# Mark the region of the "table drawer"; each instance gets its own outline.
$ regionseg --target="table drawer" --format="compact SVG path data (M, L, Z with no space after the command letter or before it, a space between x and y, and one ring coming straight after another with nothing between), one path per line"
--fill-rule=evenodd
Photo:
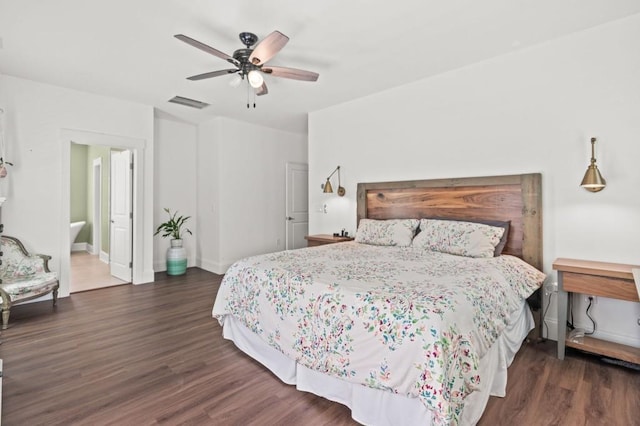
M617 299L632 301L640 301L633 281L624 279L568 272L563 272L563 287L564 291Z

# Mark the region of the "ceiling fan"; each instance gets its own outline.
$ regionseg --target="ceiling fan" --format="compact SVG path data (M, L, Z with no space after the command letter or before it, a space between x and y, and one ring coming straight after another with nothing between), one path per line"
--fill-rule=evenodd
M237 84L246 79L249 85L254 89L257 96L266 95L268 90L262 74L267 74L272 76L305 81L317 81L319 74L314 72L292 68L266 65L286 44L290 38L278 31L274 31L260 41L256 46L252 48L258 41L258 37L254 34L249 32L241 32L238 37L246 47L235 50L232 56L187 36L182 34L175 35L176 38L188 44L227 61L235 66L234 68L213 71L188 77L189 80L196 81L231 74L237 74ZM246 106L249 108L249 101Z

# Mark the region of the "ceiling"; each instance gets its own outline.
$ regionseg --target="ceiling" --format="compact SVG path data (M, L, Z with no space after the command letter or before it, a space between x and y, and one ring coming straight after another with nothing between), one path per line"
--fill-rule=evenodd
M221 116L300 133L306 132L308 113L521 49L640 12L640 0L451 0L447 1L417 0L390 1L386 0L234 0L0 0L0 73L153 106L158 112L196 123ZM248 30L262 38L276 29L290 37L290 41L269 64L310 70L320 73L320 79L314 83L265 76L270 94L256 99L257 108L246 109L247 91L244 85L234 88L229 85L232 75L197 81L186 80L187 76L230 67L225 61L175 39L174 34L182 33L229 54L242 46L237 33ZM166 102L175 95L196 99L211 104L206 109L198 110Z

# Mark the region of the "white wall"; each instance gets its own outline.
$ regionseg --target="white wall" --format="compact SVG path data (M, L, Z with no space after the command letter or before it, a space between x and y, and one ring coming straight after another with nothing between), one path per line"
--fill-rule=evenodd
M286 132L223 118L219 118L199 126L198 157L198 211L201 234L199 240L202 268L223 274L234 261L247 256L284 249L285 235L285 187L286 181L285 166L287 162L307 162L307 141L305 135Z
M140 152L135 159L137 197L134 233L142 243L140 250L134 253L134 283L153 281L154 269L164 271L167 240L152 236L157 224L165 220L164 206L192 216L188 226L195 234L185 239L190 266L199 266L217 273L224 273L230 264L243 257L282 249L285 239L285 162L307 162L307 136L219 118L197 126L172 119L161 114L156 118L151 107L12 77L0 75L0 107L5 110L4 121L7 144L7 160L16 163L10 169L8 178L0 180L0 195L8 198L1 211L6 234L20 238L30 250L52 255L51 269L59 272L62 298L69 294L69 253L63 249L68 246L70 142L113 145L120 148L130 144Z
M50 263L52 269L60 272L61 297L69 294L68 282L69 242L68 230L69 216L69 146L71 138L103 140L111 136L118 141L132 141L139 149L140 156L135 161L139 167L136 205L139 215L134 224L135 238L143 242L133 256L138 269L134 271L134 282L153 281L152 254L152 211L153 197L153 113L152 107L71 90L8 76L0 75L0 105L5 111L7 159L15 164L9 172L9 176L0 183L0 194L8 198L2 209L2 220L5 225L5 233L20 238L30 250L48 254L53 257ZM86 140L74 140L82 144Z
M158 225L168 219L168 214L162 209L169 208L173 213L177 210L179 216L192 216L185 225L194 235L185 234L183 239L188 258L188 267L196 266L198 227L196 200L196 164L197 126L180 120L167 117L155 117L155 154L154 163L155 167L154 180L155 186L153 220L154 233ZM166 271L166 252L170 244L170 239L156 235L154 239L154 271Z
M226 269L220 265L220 217L219 190L220 182L219 165L221 161L219 154L220 128L224 119L217 118L198 125L197 160L197 190L198 254L197 264L203 269L217 273L224 273Z
M356 222L356 182L511 174L541 172L543 176L544 271L552 274L551 262L558 256L625 263L640 264L640 166L640 95L640 14L561 39L311 114L309 130L310 188L310 233L330 233L345 227L353 233ZM640 328L635 321L640 315L640 304L600 299L592 312L598 322L599 334L616 341L640 346ZM580 188L579 184L589 162L591 136L599 137L596 151L599 167L609 184L603 192L592 194ZM322 195L319 186L338 163L342 166L342 179L348 195L343 198ZM590 329L581 300L575 308L578 325ZM555 305L554 301L547 316L551 337L555 338ZM325 202L328 209L327 215L318 211Z

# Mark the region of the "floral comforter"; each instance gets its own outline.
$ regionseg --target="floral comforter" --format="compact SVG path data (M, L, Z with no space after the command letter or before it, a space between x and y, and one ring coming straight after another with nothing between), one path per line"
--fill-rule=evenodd
M306 367L352 382L420 399L432 413L434 424L457 424L463 410L465 397L480 386L479 361L505 328L510 315L543 281L545 275L514 256L504 256L488 259L475 259L421 250L410 247L378 247L350 242L268 254L249 258L236 262L224 276L212 313L223 325L226 314L234 316L270 345Z

